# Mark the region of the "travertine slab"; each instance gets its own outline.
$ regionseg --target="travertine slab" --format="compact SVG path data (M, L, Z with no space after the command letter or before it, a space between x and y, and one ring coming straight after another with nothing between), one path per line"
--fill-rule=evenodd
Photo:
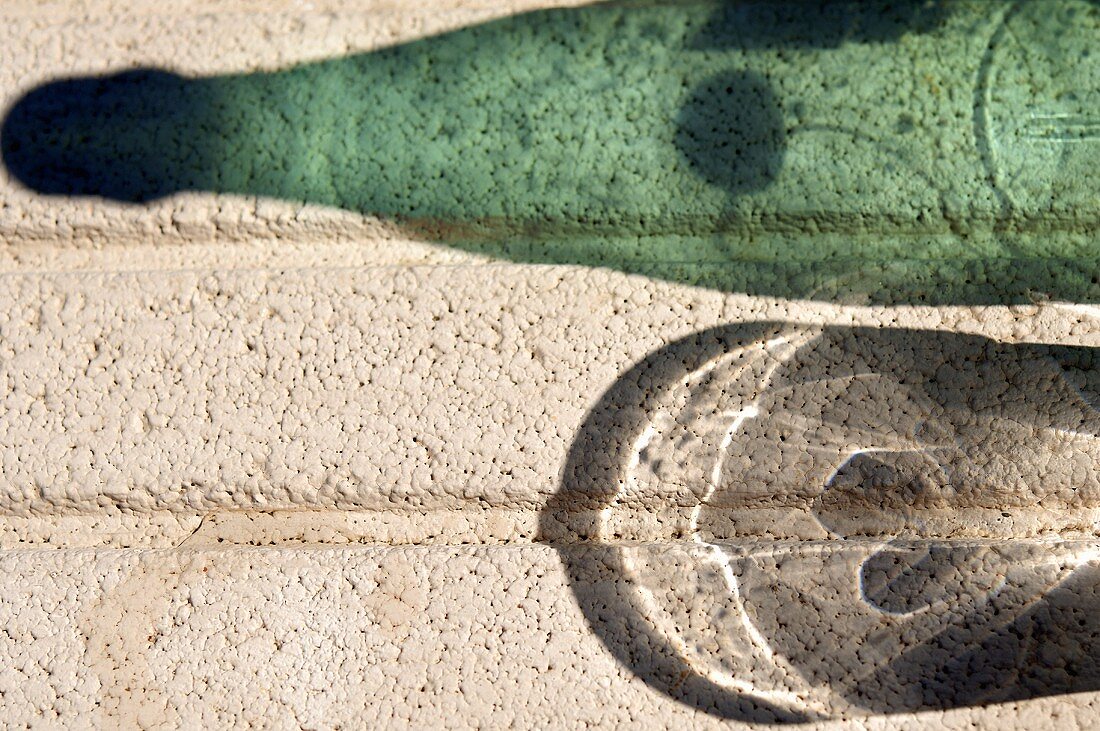
M630 728L723 728L732 725L661 697L617 663L586 628L552 547L427 547L288 550L158 551L19 550L4 553L0 575L0 658L5 725L78 728L255 726L275 728L332 728L371 725L424 728L456 728L516 726ZM1097 709L1090 695L985 708L858 721L855 728L942 729L1006 726L1037 728L1057 717L1055 728L1090 728ZM837 722L819 728L853 728L852 722Z
M140 207L94 199L44 197L20 186L0 172L0 513L0 717L9 727L481 727L720 728L738 722L663 694L613 653L592 626L593 607L577 599L628 583L604 572L604 555L545 531L547 509L589 413L631 368L669 343L709 327L762 320L834 326L867 325L969 333L1007 342L1100 346L1100 308L1045 300L1014 307L862 307L728 294L584 267L500 265L420 239L390 222L352 212L242 196L184 193ZM88 0L76 4L17 0L0 9L0 98L6 108L28 89L57 78L155 66L194 76L265 70L381 48L550 4L538 0L431 3L258 0L226 6L199 0L165 3ZM919 98L940 112L918 131L938 139L934 159L910 159L916 171L894 190L899 202L930 214L936 225L898 233L895 249L954 241L952 226L995 212L998 199L977 173L945 198L928 186L970 141L973 86L991 22L964 38L976 55L954 80L917 75L913 88L896 87L896 101ZM990 706L856 719L859 728L1089 728L1096 725L1097 694L1083 692ZM799 205L798 190L829 149L878 149L822 128L799 137L789 154L788 187L762 195L760 205ZM1062 236L1075 257L1093 251L1095 211L1087 209ZM644 526L658 536L683 517L675 507L647 505ZM821 85L812 50L787 65L788 79ZM783 252L797 230L769 230L755 239L758 254ZM878 133L915 124L885 105L874 110ZM815 238L840 252L860 248L842 229ZM647 575L668 580L668 553L659 544ZM973 235L976 249L998 243L986 230Z

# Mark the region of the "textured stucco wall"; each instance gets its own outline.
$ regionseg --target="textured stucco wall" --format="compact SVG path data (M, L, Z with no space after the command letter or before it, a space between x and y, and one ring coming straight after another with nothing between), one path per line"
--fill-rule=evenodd
M683 679L664 679L643 656L628 663L593 626L592 589L622 581L615 562L570 542L585 530L547 515L593 414L637 364L699 330L760 320L804 326L869 326L967 334L1004 342L1100 348L1100 309L1060 298L1045 280L1027 301L991 305L989 293L940 306L871 306L858 286L852 298L751 296L598 267L509 263L453 248L387 219L315 205L223 193L186 192L145 204L40 195L4 172L0 177L0 717L10 727L484 727L733 727L758 716L699 694ZM89 0L81 3L7 3L0 11L0 100L6 108L39 83L148 65L194 76L260 71L372 50L542 7L540 2L371 2L129 3ZM911 175L894 176L870 213L827 186L808 199L805 180L830 155L876 154L874 143L825 131L793 142L781 186L745 200L750 214L784 212L816 230L800 230L782 218L747 244L749 258L794 248L791 260L874 245L880 263L924 247L938 257L973 220L994 221L1000 203L980 168L960 174L972 149L975 62L954 81L916 72L892 87L899 98L932 105L909 152L937 151ZM806 705L864 728L1094 728L1097 691L1067 695L1031 688L1023 700L878 716L804 692ZM1094 189L1066 213L1034 206L1008 222L1042 220L1053 260L1092 261L1097 243ZM1034 537L1092 539L1096 499L1024 509L1009 526ZM802 90L811 115L844 93L810 88L831 70L815 63L814 52L795 54L777 74ZM966 232L966 253L974 262L1019 250L996 237L1031 236L1025 225L1006 233L990 225ZM633 516L669 534L685 506L647 498ZM634 555L636 576L669 593L689 583L670 557L662 574ZM899 121L888 99L860 123L871 137ZM997 519L978 517L977 537L1001 537L997 500ZM900 47L927 63L929 41L913 36ZM988 41L984 25L959 38L979 53ZM868 220L849 231L816 215L825 210L837 221ZM876 230L893 216L920 224ZM1003 453L1026 457L1026 438ZM748 671L769 661L745 655Z

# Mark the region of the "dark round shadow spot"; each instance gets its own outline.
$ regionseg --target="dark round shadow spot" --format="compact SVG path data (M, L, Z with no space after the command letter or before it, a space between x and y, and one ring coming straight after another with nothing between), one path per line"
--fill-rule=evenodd
M733 195L762 189L774 181L781 167L785 145L785 130L779 105L769 82L762 75L749 71L732 71L712 77L695 88L684 103L678 119L676 145L693 171L711 183L721 186Z

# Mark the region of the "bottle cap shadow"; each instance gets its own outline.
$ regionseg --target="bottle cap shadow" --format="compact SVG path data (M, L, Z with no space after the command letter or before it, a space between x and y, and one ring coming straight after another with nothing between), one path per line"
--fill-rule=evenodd
M0 135L0 148L5 166L21 182L41 194L59 196L94 196L127 203L147 203L183 190L202 188L204 170L209 167L208 155L194 137L183 135L180 123L194 124L198 100L194 82L181 76L149 67L100 77L83 77L50 82L29 91L7 112Z

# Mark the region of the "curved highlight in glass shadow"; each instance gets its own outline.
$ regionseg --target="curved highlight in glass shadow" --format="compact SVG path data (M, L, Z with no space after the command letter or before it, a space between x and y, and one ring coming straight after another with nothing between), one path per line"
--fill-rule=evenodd
M1094 528L1100 511L1100 352L1093 348L1001 343L981 337L923 330L820 327L761 322L708 329L662 348L627 370L593 407L571 448L559 490L541 514L541 539L555 544L590 627L614 656L654 688L689 705L726 718L783 723L834 717L968 707L1100 689L1100 544Z
M666 636L647 617L645 602L629 578L626 561L619 547L601 540L600 512L612 503L624 484L623 468L632 446L650 418L654 399L661 389L721 354L730 346L731 329L721 328L700 333L669 345L625 372L591 411L574 439L562 476L562 486L541 513L539 540L556 543L574 592L592 630L619 661L654 688L683 703L726 718L755 722L807 722L816 716L748 695L737 693L691 670ZM771 326L764 324L739 330L747 335L767 333Z

